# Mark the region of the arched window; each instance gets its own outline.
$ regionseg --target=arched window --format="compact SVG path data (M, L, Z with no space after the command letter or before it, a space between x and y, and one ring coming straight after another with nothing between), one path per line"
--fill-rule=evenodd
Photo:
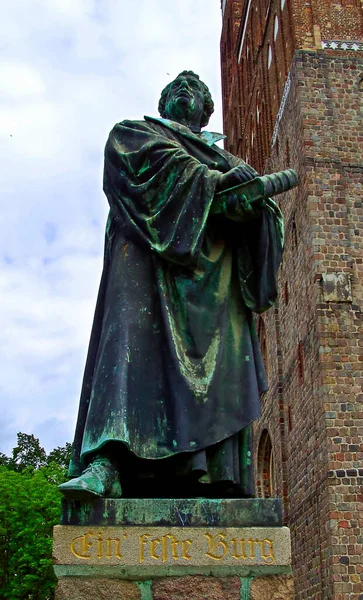
M232 51L232 40L231 23L230 18L227 23L227 46L228 58L230 58Z
M286 168L291 166L291 160L290 147L289 140L286 140L285 147L285 162Z
M275 469L273 451L270 436L266 428L264 429L261 435L258 449L257 464L257 477L256 488L259 497L266 498L274 497L276 495L275 474Z
M263 317L259 316L257 324L257 333L259 341L262 356L265 368L266 374L267 377L268 375L268 365L267 346L266 333L266 329Z
M278 17L279 16L275 15L274 20L274 41L276 41L277 36L279 28L279 22Z
M294 217L292 224L292 246L295 251L298 247L298 237L296 223Z
M299 382L301 386L304 382L304 359L303 342L299 340L297 351L297 360L298 370Z
M253 67L252 62L252 53L250 41L251 40L247 39L246 48L246 60L247 68L248 84L251 85L252 79L252 71Z
M284 287L283 290L283 296L285 305L288 305L289 299L289 292L288 281L285 281Z

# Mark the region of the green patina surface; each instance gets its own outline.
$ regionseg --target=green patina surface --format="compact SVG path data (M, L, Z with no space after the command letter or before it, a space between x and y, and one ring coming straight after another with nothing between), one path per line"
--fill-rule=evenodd
M292 571L290 566L275 566L271 565L257 566L221 566L216 564L211 567L185 566L177 566L173 567L160 565L156 566L136 566L130 567L114 566L58 565L54 566L55 573L58 579L65 577L76 577L93 578L97 577L127 579L137 581L144 581L148 584L150 580L156 577L177 577L189 575L200 575L221 577L236 576L243 578L251 578L273 575L291 575ZM147 584L143 592L147 594ZM147 595L145 600L148 600Z
M280 499L207 499L203 498L189 499L145 499L101 499L91 503L85 503L63 500L61 525L97 525L101 526L112 525L137 525L202 526L220 526L224 527L247 526L282 526L282 511Z
M298 178L292 169L260 177L251 166L214 144L225 136L200 130L207 124L214 105L208 88L193 71L184 71L162 91L159 106L161 118L147 117L137 121L125 120L115 125L105 147L104 190L111 210L106 228L105 258L85 372L69 474L75 479L60 486L67 498L86 498L94 495L130 498L230 497L251 498L254 494L252 461L251 424L260 416L260 395L267 390L267 381L253 315L272 307L277 297L277 274L283 251L283 222L281 210L271 197L294 187ZM166 504L139 505L132 501L122 504L110 499L105 505L64 503L61 524L122 524L145 523L186 525L280 525L281 509L277 502L226 505L222 503Z
M241 579L240 596L240 600L250 600L251 585L252 577L242 577Z
M140 600L153 600L152 591L152 581L146 580L148 581L141 581L137 584L140 590L141 596Z
M266 390L267 384L251 311L261 312L273 305L277 294L276 279L283 243L282 215L277 205L268 197L291 187L291 177L275 174L258 178L254 168L213 144L224 136L201 132L213 110L213 102L208 88L195 73L184 71L162 91L159 108L162 119L147 117L142 121L122 121L112 131L105 148L104 189L111 209L106 231L105 261L86 368L70 471L70 475L78 477L93 455L102 455L122 465L122 494L129 498L144 495L178 496L178 490L159 491L162 481L189 476L202 471L201 484L221 484L222 493L206 493L202 486L196 493L189 477L190 497L223 495L225 481L240 486L238 496L250 497L253 493L251 460L248 456L247 434L241 444L243 433L259 415L259 395ZM151 492L143 490L145 468L149 486L152 477L157 480ZM206 456L197 465L188 459L198 451ZM238 452L233 446L242 445L238 461L231 457ZM177 464L165 460L177 456Z

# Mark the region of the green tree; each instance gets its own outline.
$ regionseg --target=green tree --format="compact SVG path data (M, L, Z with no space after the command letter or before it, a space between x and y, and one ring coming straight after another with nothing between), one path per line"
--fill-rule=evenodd
M0 466L5 466L9 468L14 468L14 465L12 459L6 455L4 453L0 452Z
M52 539L52 526L59 521L60 503L60 495L55 484L49 480L49 468L41 468L34 472L27 470L20 472L16 472L0 466L0 496L2 500L0 507L0 598L4 600L47 600L53 597L55 582L51 557Z
M47 457L47 462L46 460L47 465L54 463L60 466L66 471L68 471L69 463L70 463L72 447L71 443L67 442L63 448L59 446L51 451Z
M70 458L71 444L56 448L47 455L34 435L17 433L17 446L13 449L11 458L0 452L0 600L53 600L56 581L53 570L52 559L52 527L59 522L61 495L58 491L58 485L67 479L67 471Z
M31 435L19 432L17 435L17 445L12 452L12 457L16 470L20 471L30 467L30 468L37 469L40 467L45 465L47 460L47 456L44 448L40 446L39 439L32 434Z

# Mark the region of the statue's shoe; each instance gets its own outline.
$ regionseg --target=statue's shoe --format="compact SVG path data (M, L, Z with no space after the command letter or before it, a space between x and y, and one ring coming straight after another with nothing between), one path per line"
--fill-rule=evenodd
M59 489L66 497L70 499L89 500L101 497L121 498L122 494L121 486L118 472L108 459L99 457L94 460L83 472L80 476L60 485Z

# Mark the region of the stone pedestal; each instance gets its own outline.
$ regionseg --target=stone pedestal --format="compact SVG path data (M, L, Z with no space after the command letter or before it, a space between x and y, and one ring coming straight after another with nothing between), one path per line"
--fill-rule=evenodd
M292 600L294 596L291 569L290 533L286 527L282 527L280 501L275 499L242 499L224 500L196 499L177 500L161 499L107 499L88 504L63 501L61 525L54 527L54 566L58 581L56 600L170 600Z

